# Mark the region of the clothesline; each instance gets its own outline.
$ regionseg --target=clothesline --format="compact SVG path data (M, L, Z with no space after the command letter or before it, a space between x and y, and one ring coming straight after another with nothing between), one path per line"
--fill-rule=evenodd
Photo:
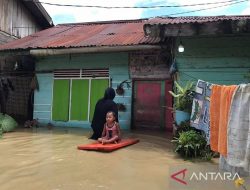
M196 88L196 92L194 97L190 125L205 132L207 138L207 142L211 145L211 149L218 152L224 156L223 163L224 169L228 168L235 169L235 167L241 168L245 172L250 173L250 153L248 150L250 147L250 133L249 135L250 127L249 115L250 113L249 109L250 101L250 84L228 85L218 85L200 80L197 81Z

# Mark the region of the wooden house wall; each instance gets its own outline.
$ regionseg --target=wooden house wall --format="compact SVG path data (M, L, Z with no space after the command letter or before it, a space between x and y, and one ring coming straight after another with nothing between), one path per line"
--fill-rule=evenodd
M111 79L111 85L115 90L119 83L125 80L129 79L128 66L128 53L107 53L105 54L80 54L60 56L52 56L38 59L36 65L36 71L52 71L55 69L76 69L105 68L109 68L109 71ZM37 74L39 85L39 91L35 91L34 106L34 118L38 118L39 122L43 124L46 124L50 122L55 125L60 126L77 127L90 128L90 122L73 121L63 122L55 121L51 121L52 92L53 86L53 72L48 73L41 73ZM131 113L131 104L132 90L125 85L124 87L125 91L125 94L121 96L117 95L114 100L117 103L121 103L125 104L126 108L126 112L119 112L119 120L122 129L130 129Z
M181 39L185 49L184 53L177 53L176 58L177 66L179 71L178 75L179 79L182 83L189 81L196 81L200 79L213 83L218 84L223 84L228 85L233 84L248 83L250 80L250 36L244 35L246 36L242 36L212 37L201 37L183 38ZM177 40L177 47L179 42Z
M31 34L41 30L41 28L37 23L34 18L20 0L1 0L0 3L0 44L3 44L7 42L16 37L20 38Z

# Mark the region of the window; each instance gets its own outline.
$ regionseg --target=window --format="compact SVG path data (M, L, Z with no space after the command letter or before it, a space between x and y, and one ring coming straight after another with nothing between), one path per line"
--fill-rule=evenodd
M98 100L103 97L105 89L109 86L109 74L108 69L94 69L82 70L58 70L54 72L53 100L52 111L52 120L63 121L91 121L93 116L95 105Z

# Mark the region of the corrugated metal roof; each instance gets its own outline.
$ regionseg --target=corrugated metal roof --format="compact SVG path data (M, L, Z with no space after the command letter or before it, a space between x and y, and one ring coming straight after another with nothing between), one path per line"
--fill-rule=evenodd
M237 16L194 16L176 17L159 17L153 18L148 20L145 24L152 25L159 25L177 24L194 23L200 23L215 22L227 20L246 20L250 19L250 16L248 15L243 16L245 15L240 16L241 15Z
M58 25L54 27L44 30L23 38L6 44L2 46L0 46L0 50L14 50L19 49L21 50L42 48L40 49L55 48L82 47L90 47L113 46L122 46L148 44L156 44L160 42L160 38L146 38L144 35L143 26L148 19L140 19L142 20L122 21L115 21L97 22L87 23L65 24Z

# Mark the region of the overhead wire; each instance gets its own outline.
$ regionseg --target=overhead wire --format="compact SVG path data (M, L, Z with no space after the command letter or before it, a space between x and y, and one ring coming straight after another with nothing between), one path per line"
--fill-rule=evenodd
M140 6L136 7L130 6L132 7L127 6L121 7L113 7L99 6L81 5L75 5L63 4L49 3L37 1L29 0L24 0L27 1L32 1L38 3L50 5L59 6L63 6L80 7L99 8L107 8L111 9L120 8L162 8L167 7L165 8L177 7L182 8L180 7L197 6L202 6L216 4L220 4L224 3L223 5L210 7L199 9L189 11L185 11L174 13L172 13L167 15L163 15L148 17L144 17L140 19L147 19L157 17L163 18L165 17L179 15L190 13L198 12L206 10L214 9L222 7L224 7L241 3L249 1L250 0L233 0L221 1L210 3L189 4L183 5L172 5L166 6L168 5L156 6ZM23 27L21 28L25 28L27 27ZM229 3L230 2L232 3Z
M146 6L108 6L90 5L84 5L68 4L50 3L41 1L25 0L26 1L32 1L36 3L38 3L55 6L75 7L84 8L94 8L111 9L147 9L164 8L180 8L184 7L201 6L211 5L220 4L233 2L235 3L239 1L240 0L231 0L214 2L206 3L189 4L179 5L164 5Z
M158 16L160 17L173 16L183 14L197 12L206 10L213 9L217 8L224 7L232 5L241 3L249 1L250 0L242 0L232 3L230 3L214 7L212 7L200 9L190 11L186 11L175 13L170 14L166 15Z

